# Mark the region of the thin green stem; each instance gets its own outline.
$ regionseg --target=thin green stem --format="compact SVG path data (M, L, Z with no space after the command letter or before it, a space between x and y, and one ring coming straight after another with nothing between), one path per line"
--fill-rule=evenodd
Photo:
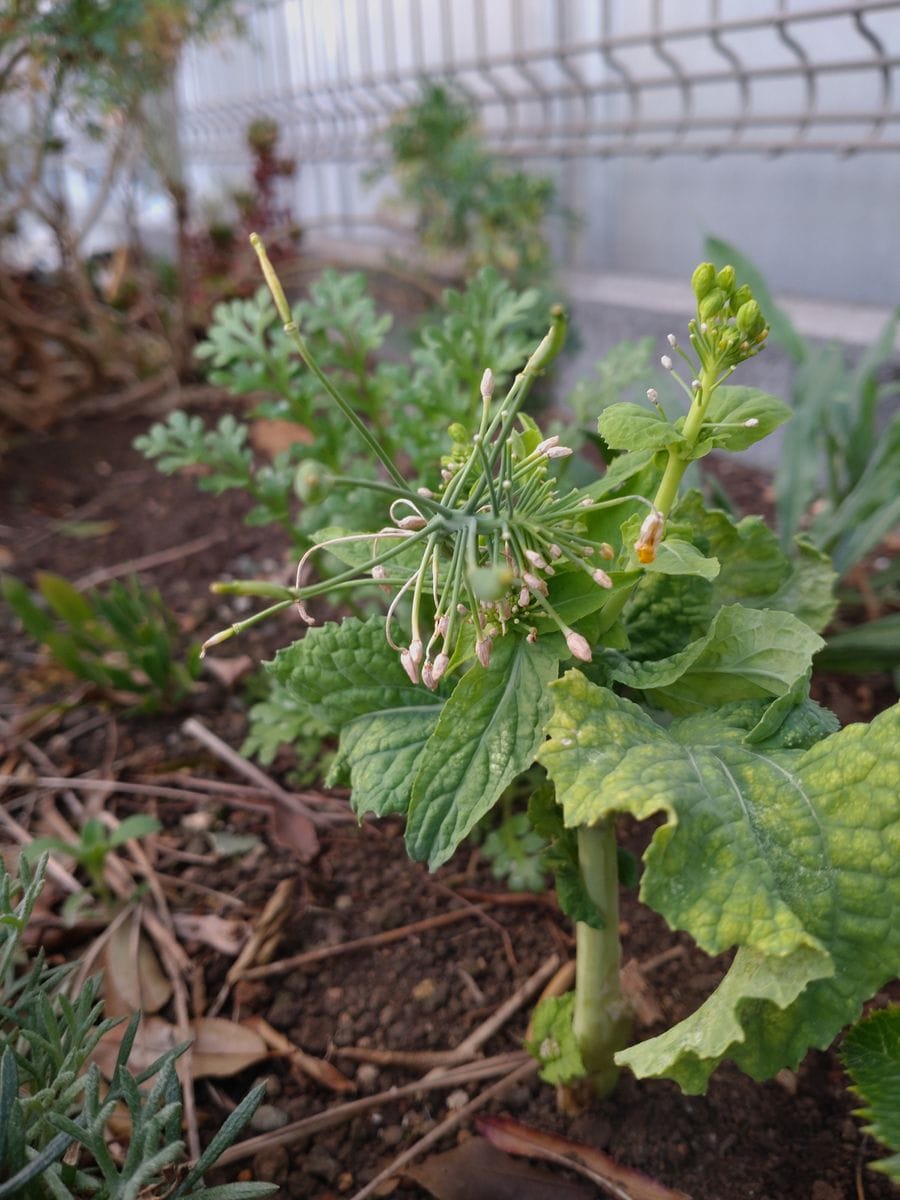
M590 1084L599 1097L608 1095L614 1088L619 1073L613 1059L615 1052L627 1045L631 1030L630 1014L620 984L620 948L618 926L618 866L614 824L610 818L592 826L578 828L578 847L580 868L589 895L602 917L603 929L597 929L582 922L576 923L576 987L573 1028Z

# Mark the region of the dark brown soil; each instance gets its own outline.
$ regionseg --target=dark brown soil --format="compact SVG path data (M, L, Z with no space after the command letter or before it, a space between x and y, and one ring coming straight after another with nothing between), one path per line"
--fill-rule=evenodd
M706 1097L687 1097L670 1083L623 1078L614 1096L577 1118L559 1115L552 1089L536 1082L521 1084L488 1110L601 1147L614 1157L700 1200L888 1200L889 1183L863 1167L879 1150L861 1131L834 1051L811 1053L798 1071L758 1084L727 1065L716 1073ZM129 447L146 422L87 424L24 440L11 450L4 466L0 537L5 568L28 580L35 569L51 569L71 578L216 533L224 535L205 550L146 572L190 628L207 635L227 613L206 591L214 578L289 561L282 534L241 525L246 504L235 493L216 498L197 491L193 479L165 479ZM449 1048L460 1041L553 953L572 953L569 924L548 902L493 904L488 913L375 950L325 959L314 966L241 987L239 1016L258 1013L308 1053L328 1058L355 1079L362 1095L418 1076L395 1068L361 1069L340 1053L348 1044L409 1050ZM264 838L265 854L180 868L183 886L170 891L170 904L196 912L217 911L215 900L189 888L191 881L240 897L245 915L258 915L280 878L295 878L298 909L278 948L279 957L385 930L460 906L460 888L499 889L477 852L466 848L434 877L406 859L398 823L339 827L324 836L321 854L307 866L271 841L268 824L258 814L211 804L218 826ZM305 1142L262 1152L246 1164L251 1176L276 1178L296 1200L350 1195L446 1114L447 1095L434 1092L421 1099L397 1101ZM114 770L120 779L176 770L234 779L180 732L181 715L148 719L106 715L97 698L89 696L35 739L61 769L71 774ZM664 1020L638 1031L646 1037L697 1008L723 971L627 893L623 896L622 933L625 957L645 964L673 946L681 950L646 974ZM7 718L48 695L72 694L73 683L43 668L34 648L18 639L4 613L7 666L0 680L0 705ZM311 1082L301 1084L277 1058L268 1070L268 1115L274 1122L299 1119L343 1100ZM204 721L232 746L240 745L246 723L238 700L210 682L199 696ZM222 1121L228 1096L236 1100L260 1071L197 1088L204 1126ZM236 647L262 657L294 635L293 626L281 624ZM230 963L223 955L191 950L204 965L207 995L214 996ZM519 1048L527 1016L524 1011L484 1048L487 1054ZM65 535L59 521L115 521L106 536L82 540ZM175 800L152 803L167 828L177 835L185 807ZM848 710L865 719L878 703L851 690L843 696ZM135 810L133 800L115 795L110 802L119 814ZM399 1183L397 1196L424 1197L417 1186ZM758 502L762 485L758 476L744 481ZM96 714L97 726L79 735L74 727ZM499 929L507 930L515 954L509 961ZM455 1145L456 1133L436 1149Z

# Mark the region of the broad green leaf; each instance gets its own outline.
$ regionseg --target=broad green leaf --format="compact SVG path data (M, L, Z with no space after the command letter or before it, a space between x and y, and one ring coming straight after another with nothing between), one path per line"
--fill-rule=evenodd
M791 612L817 632L825 628L833 615L837 605L834 589L838 578L829 556L818 549L805 539L797 537L794 542L794 556L791 562L791 571L780 588L768 598L763 606Z
M852 1028L844 1040L841 1053L845 1066L853 1081L852 1089L865 1103L855 1114L868 1121L864 1130L892 1151L900 1151L900 1006L894 1006L873 1013ZM895 1153L889 1158L870 1164L874 1169L882 1170L900 1184L900 1153Z
M662 449L671 445L680 446L685 445L683 436L658 410L631 403L618 403L610 406L599 416L598 429L604 440L611 449L634 451Z
M716 578L720 571L720 564L717 558L706 557L691 543L678 538L668 538L659 545L654 562L645 565L644 570L650 574L680 575L688 575L708 580Z
M394 547L399 541L395 530L388 535L368 532L361 534L337 525L323 528L311 535L314 541L340 562L348 566L359 567L365 566L372 558ZM417 544L410 549L399 552L394 562L399 566L416 567L421 560L422 546ZM391 561L385 565L387 570L391 570Z
M546 997L534 1010L531 1021L531 1037L526 1044L526 1049L541 1065L540 1078L550 1084L562 1084L584 1077L585 1069L573 1028L575 992L569 992L561 996Z
M625 620L630 646L627 657L636 662L663 659L681 650L690 642L701 636L708 627L712 610L713 585L710 581L690 576L647 574L642 578L626 611Z
M597 584L586 571L574 569L559 572L549 581L548 598L554 609L563 622L571 626L593 613L603 609L625 589L630 589L639 577L639 572L609 571L614 587L608 590ZM557 623L535 607L529 612L529 617L540 631L544 627L558 630Z
M432 695L430 703L369 713L353 719L342 728L338 755L329 778L345 773L349 775L352 807L359 817L370 811L381 817L390 813L405 813L408 807L412 786L424 749L436 726L442 707L440 699Z
M900 705L879 716L868 726L851 726L802 752L748 745L744 731L765 706L729 706L718 723L713 714L674 721L665 731L636 706L570 672L552 687L557 705L548 727L551 738L539 755L555 783L568 825L591 824L619 811L643 819L662 811L668 820L656 832L646 855L640 895L675 928L686 929L709 954L738 946L734 962L720 987L699 1011L668 1032L616 1056L640 1076L666 1075L689 1091L702 1091L714 1066L727 1056L757 1079L798 1062L810 1045L823 1047L859 1012L863 1000L897 972L900 948Z
M604 928L604 920L596 905L589 896L579 864L577 832L566 828L561 807L557 804L554 789L551 784L544 784L532 793L528 806L528 817L536 832L550 844L543 857L543 866L554 873L557 896L561 909L574 921L579 921L598 929Z
M412 792L406 835L407 848L412 858L427 859L432 870L448 859L478 821L492 807L508 784L531 764L543 736L543 726L552 704L546 685L557 675L557 656L544 644L509 635L495 642L489 669L473 668L464 675L448 699L420 760Z
M266 665L271 674L304 704L308 705L318 719L337 729L356 717L376 711L434 704L434 695L425 688L412 684L399 662L399 656L386 644L384 618L373 617L364 622L354 618L310 629L303 638L278 651L274 660Z
M758 610L732 604L718 610L706 635L666 659L654 662L634 663L615 651L606 651L614 679L629 686L643 690L656 702L676 713L689 713L709 706L744 699L781 696L810 669L812 656L824 643L810 628L787 612Z
M698 438L694 458L716 447L734 452L744 450L768 435L791 417L791 409L777 398L754 388L720 386L713 394ZM747 420L757 421L756 425L747 427Z

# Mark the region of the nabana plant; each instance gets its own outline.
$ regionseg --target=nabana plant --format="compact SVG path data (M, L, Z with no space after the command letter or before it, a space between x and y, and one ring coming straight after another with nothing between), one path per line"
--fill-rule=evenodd
M383 493L391 522L370 533L328 533L320 545L349 565L330 579L290 589L253 581L218 585L222 590L271 597L276 604L208 640L213 646L271 612L296 604L311 626L314 599L372 583L393 594L386 617L314 627L270 664L273 675L341 735L333 778L349 781L356 812L405 814L407 851L435 868L446 860L516 778L539 761L548 777L531 798L537 832L553 838L559 900L578 925L575 995L550 1001L536 1014L534 1047L547 1079L610 1089L623 1063L640 1076L669 1076L690 1092L703 1090L715 1066L728 1057L759 1079L798 1062L809 1046L825 1046L896 969L900 958L900 706L838 733L836 719L808 697L811 660L832 606L830 562L807 545L790 561L760 518L737 520L678 489L688 464L715 449L739 451L770 432L790 415L777 398L726 382L736 367L763 348L768 330L756 300L731 270L703 263L692 276L698 307L684 348L670 336L671 353L687 363L686 414L668 416L651 388L648 405L614 404L601 414L600 433L617 456L601 479L584 488L562 489L551 468L570 452L521 411L530 387L561 347L566 327L561 310L502 398L495 400L489 362L483 376L481 415L444 463L432 489L409 487L393 460L335 388L331 397L381 464L385 477L367 485ZM699 1011L661 1036L629 1048L629 1018L619 980L616 815L663 816L644 857L641 898L711 954L737 951L721 984ZM304 361L310 353L258 241L256 246L288 335ZM680 380L668 353L661 365Z

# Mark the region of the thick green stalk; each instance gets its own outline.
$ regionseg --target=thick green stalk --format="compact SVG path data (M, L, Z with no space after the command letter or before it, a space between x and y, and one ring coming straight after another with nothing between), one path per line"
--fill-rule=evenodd
M579 862L589 896L601 914L604 925L600 930L581 922L576 923L576 983L573 1028L591 1088L601 1097L612 1092L618 1077L618 1070L613 1060L614 1053L629 1043L631 1030L630 1013L620 985L620 948L618 926L618 872L615 830L612 820L604 820L591 827L581 827L578 831Z
M667 516L677 497L679 485L690 460L682 456L676 448L669 448L668 453L668 462L654 500L654 508L664 516ZM693 448L701 429L711 398L716 386L715 369L702 371L700 382L700 387L696 393L682 431L682 435L690 448Z

